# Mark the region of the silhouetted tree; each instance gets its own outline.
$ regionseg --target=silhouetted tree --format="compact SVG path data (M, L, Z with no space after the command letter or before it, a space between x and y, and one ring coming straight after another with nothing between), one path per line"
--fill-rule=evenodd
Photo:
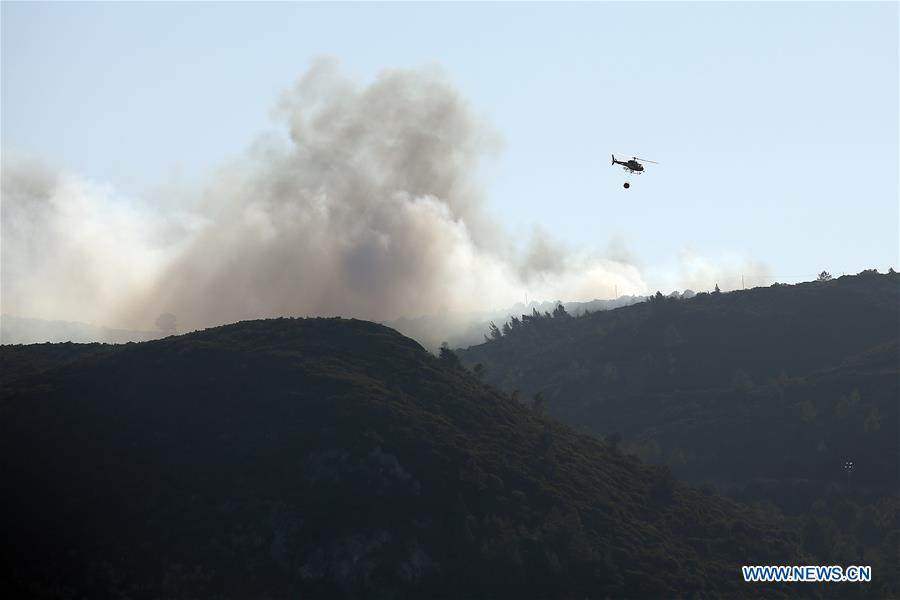
M817 281L822 282L828 281L832 280L832 275L828 272L823 270L817 277Z
M510 324L507 322L503 325L502 329L502 333L505 335L509 335L511 332L511 328Z
M713 293L717 293L716 294L720 293L720 289L717 283L716 282L715 288Z
M495 340L499 340L502 336L501 330L493 323L495 322L490 322L489 329L490 337Z
M452 367L457 368L462 368L461 362L455 352L450 349L447 342L442 342L439 355L440 360Z
M539 392L534 396L532 404L532 408L535 412L539 414L543 414L544 404L545 400L542 392Z
M564 318L570 316L561 302L558 302L556 307L553 312L553 318Z

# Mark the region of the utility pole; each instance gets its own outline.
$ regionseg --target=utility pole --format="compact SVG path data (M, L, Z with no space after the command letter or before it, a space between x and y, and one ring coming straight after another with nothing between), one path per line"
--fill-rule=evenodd
M745 286L744 280L744 276L742 273L742 289L746 289Z

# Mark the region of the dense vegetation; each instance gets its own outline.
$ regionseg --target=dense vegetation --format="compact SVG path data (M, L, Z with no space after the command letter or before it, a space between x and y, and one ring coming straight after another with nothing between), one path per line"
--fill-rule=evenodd
M3 578L18 597L73 598L621 598L789 596L791 588L743 584L740 564L807 564L798 536L766 513L675 482L665 468L647 467L610 444L557 423L478 380L460 367L455 354L445 348L437 358L387 327L354 320L282 319L243 323L156 341L125 345L2 347L3 370L0 398L0 458L3 480L3 538L13 555L3 563Z
M876 597L900 594L898 514L898 415L900 371L900 275L867 273L791 286L780 285L737 292L702 294L688 300L658 296L642 304L573 319L560 309L554 314L532 314L495 328L488 343L459 352L462 361L487 381L530 399L537 395L544 409L565 422L621 440L625 447L648 461L669 465L675 475L695 483L706 482L741 499L769 506L772 513L783 512L802 534L805 548L821 564L870 564L879 575L869 592Z

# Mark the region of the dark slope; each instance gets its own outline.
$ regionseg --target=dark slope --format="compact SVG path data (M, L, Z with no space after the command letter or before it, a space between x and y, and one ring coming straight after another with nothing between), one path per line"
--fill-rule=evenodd
M800 526L823 529L806 541L821 562L848 563L867 555L882 571L881 583L900 594L898 559L898 436L900 393L900 275L866 272L837 280L699 296L686 301L658 297L652 302L580 318L563 317L527 319L502 338L458 353L466 366L482 363L484 379L528 398L541 391L547 411L564 421L599 433L621 433L628 448L650 461L668 464L677 476L696 482L710 482L742 499L772 503L801 520ZM855 463L851 474L843 468L847 461Z
M547 390L550 394L566 396L568 404L579 405L592 389L591 399L611 393L666 391L674 389L703 389L731 386L738 370L755 382L779 376L801 376L837 365L850 357L897 338L900 327L900 275L863 274L834 280L789 286L783 285L722 294L702 294L687 300L665 298L578 318L529 319L506 336L459 353L465 364L483 363L490 381L524 390ZM577 396L563 393L577 390Z
M815 412L805 406L804 422L847 412L836 406L861 386L868 392L856 400L855 423L861 426L876 408L886 429L870 441L876 448L888 433L896 433L898 363L897 340L900 333L900 275L866 274L827 282L765 288L726 294L706 294L686 301L660 297L652 302L579 318L564 317L528 319L503 338L458 352L465 365L483 364L485 381L530 395L542 392L551 415L602 433L620 432L630 439L652 429L695 418L710 420L711 415L738 416L745 425L763 425L747 418L775 421L770 410L777 408L792 414L804 398L785 396L785 390L820 389Z
M99 343L82 344L67 342L63 343L46 343L26 345L0 345L0 388L4 387L14 381L91 355L116 351L118 347Z
M241 323L174 338L114 348L3 381L0 426L5 540L15 540L15 556L4 562L5 578L38 597L163 597L556 598L742 596L765 594L770 598L790 591L742 584L740 564L806 564L793 538L756 511L678 484L661 471L643 466L596 439L548 421L388 328L356 320L278 320Z

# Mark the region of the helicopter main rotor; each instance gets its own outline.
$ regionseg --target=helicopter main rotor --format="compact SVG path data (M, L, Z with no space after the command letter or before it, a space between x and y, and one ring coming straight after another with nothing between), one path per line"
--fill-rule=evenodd
M656 161L650 160L632 156L631 159L637 161L641 162L645 162L655 164L660 164ZM627 156L627 155L623 153L624 154L620 154L620 156Z

